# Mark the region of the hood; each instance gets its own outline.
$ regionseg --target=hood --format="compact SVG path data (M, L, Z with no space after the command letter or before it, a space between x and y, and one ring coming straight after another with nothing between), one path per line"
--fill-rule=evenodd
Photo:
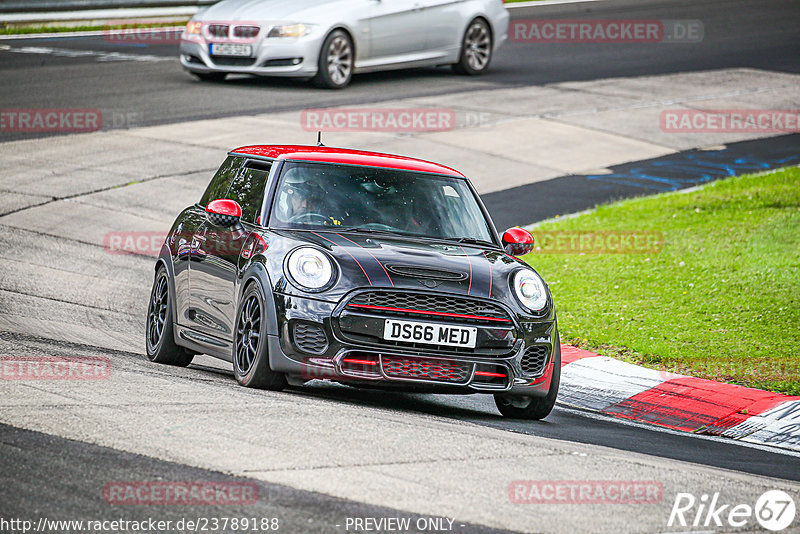
M199 19L207 21L217 20L222 21L276 21L312 23L319 22L331 15L337 13L341 15L344 7L352 3L352 0L336 0L332 1L320 0L293 0L289 3L285 0L225 0L213 5L198 15Z
M409 240L397 237L338 233L329 231L305 232L283 231L279 234L287 240L281 247L287 252L292 248L304 244L314 245L328 252L336 261L341 271L339 281L334 288L325 292L325 300L337 300L352 289L368 287L397 288L436 291L483 298L499 298L509 294L508 278L511 274L522 266L529 268L525 263L496 249L436 242Z

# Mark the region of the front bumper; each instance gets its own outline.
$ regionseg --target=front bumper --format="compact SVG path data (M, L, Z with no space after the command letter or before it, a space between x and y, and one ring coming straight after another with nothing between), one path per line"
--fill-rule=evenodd
M322 42L321 37L312 35L300 38L280 38L262 39L251 44L253 51L252 57L246 58L222 56L212 56L209 52L209 42L203 39L182 39L180 46L180 62L185 71L201 73L236 73L269 76L298 77L311 77L317 74L318 57Z
M479 339L484 339L475 351L467 352L435 346L411 345L403 346L374 337L361 336L357 338L342 330L342 323L351 324L354 320L343 313L344 304L280 294L275 294L279 336L270 336L270 364L273 370L283 372L296 381L323 379L360 386L390 388L417 391L464 393L482 392L534 396L544 396L549 391L556 347L552 344L557 338L555 314L539 319L514 315L509 335L499 335L497 328L479 327ZM364 313L359 315L365 328L381 319L377 314ZM492 330L495 338L505 340L505 349L486 340L486 330ZM296 337L299 331L304 336L303 341ZM315 331L317 335L306 335L310 331Z

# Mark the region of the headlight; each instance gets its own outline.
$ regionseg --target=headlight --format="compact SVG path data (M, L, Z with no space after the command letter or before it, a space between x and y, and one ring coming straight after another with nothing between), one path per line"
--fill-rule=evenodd
M202 27L202 21L196 21L192 20L187 23L186 30L187 34L191 34L200 35Z
M547 303L547 288L542 280L535 272L525 269L516 272L513 277L512 284L515 294L522 305L526 308L534 312L539 312L544 309Z
M288 273L294 282L305 288L312 290L318 290L326 286L331 283L334 274L332 262L325 254L315 248L307 247L302 247L293 251L290 255L287 262Z
M283 37L301 37L311 32L312 27L304 24L293 24L289 25L275 26L271 28L267 36L268 38Z

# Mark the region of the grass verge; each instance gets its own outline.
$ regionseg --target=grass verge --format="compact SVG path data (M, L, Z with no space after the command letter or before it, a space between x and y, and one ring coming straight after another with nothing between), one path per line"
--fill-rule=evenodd
M556 303L562 340L599 353L653 368L800 396L800 168L794 167L768 173L735 177L711 183L697 191L664 194L607 205L575 217L545 222L532 228L534 236L604 231L654 231L663 234L663 249L659 252L628 254L546 253L546 247L523 258L540 272L550 285Z

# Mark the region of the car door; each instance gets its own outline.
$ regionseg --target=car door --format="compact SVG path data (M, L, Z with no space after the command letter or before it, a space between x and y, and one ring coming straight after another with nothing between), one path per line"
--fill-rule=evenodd
M205 220L205 212L197 203L183 212L178 223L170 237L169 244L172 256L176 302L176 312L175 323L186 326L191 323L188 313L189 307L189 278L193 237Z
M270 166L269 162L247 161L233 180L227 192L219 197L236 201L242 208L241 223L232 227L220 227L206 219L195 235L195 245L192 251L190 282L190 314L193 328L204 333L227 340L232 340L235 323L236 299L239 262L242 249L259 216Z
M463 11L465 0L419 0L427 22L426 33L426 51L451 51L455 49L460 49L463 30L468 21L464 19Z
M196 243L196 235L206 221L205 208L209 201L226 194L233 180L244 162L243 158L230 156L225 160L215 174L198 203L184 211L180 221L171 237L170 247L173 255L174 278L176 299L176 323L185 326L193 326L193 320L190 316L190 277L192 258L192 252Z
M370 14L370 62L374 62L394 56L399 56L421 51L425 49L427 25L424 14L421 8L421 0L383 0L372 3Z

